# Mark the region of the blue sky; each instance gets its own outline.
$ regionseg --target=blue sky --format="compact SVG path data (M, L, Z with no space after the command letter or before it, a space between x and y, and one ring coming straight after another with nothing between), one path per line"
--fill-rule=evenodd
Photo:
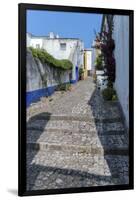
M101 27L102 15L98 14L84 13L75 13L65 12L45 11L40 11L28 10L27 13L27 32L31 33L37 36L41 36L48 35L50 31L56 33L54 34L59 34L60 37L77 38L81 38L84 42L85 48L90 48L92 42L95 37L94 29L97 32L99 32Z

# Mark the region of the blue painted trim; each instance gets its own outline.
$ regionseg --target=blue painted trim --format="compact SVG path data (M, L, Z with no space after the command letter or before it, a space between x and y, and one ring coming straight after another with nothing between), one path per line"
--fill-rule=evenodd
M53 94L57 86L50 86L52 87L42 88L44 89L39 89L32 91L27 92L26 95L26 101L27 107L32 103L34 103L40 100L41 97L44 97L49 96Z
M45 88L39 89L32 91L30 91L26 92L26 104L28 108L32 102L33 103L34 103L40 100L42 96L43 97L50 96L54 93L56 88L57 88L58 85L54 86L52 86ZM78 81L76 80L71 80L70 83L73 84L74 84ZM69 83L69 82L65 82L68 83Z
M71 85L72 84L74 84L78 81L76 80L70 80Z
M80 80L79 79L79 69L77 65L75 69L76 71L76 81Z

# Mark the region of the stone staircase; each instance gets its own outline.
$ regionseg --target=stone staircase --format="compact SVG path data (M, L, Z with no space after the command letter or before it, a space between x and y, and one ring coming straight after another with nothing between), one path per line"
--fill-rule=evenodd
M128 137L126 133L122 122L119 117L114 118L112 117L100 119L82 115L83 116L73 115L48 115L46 112L28 119L27 128L27 162L29 167L28 170L29 175L33 172L33 176L36 172L35 180L28 178L28 189L62 188L79 187L86 187L100 185L105 185L124 184L128 183Z
M43 114L38 117L34 117L32 121L28 124L27 129L27 145L29 149L38 150L44 150L48 149L64 151L73 151L77 153L82 151L93 154L98 153L103 155L105 151L108 154L128 155L128 141L124 129L123 124L117 119L105 119L100 122L100 120L86 117L70 116L57 116L53 115L52 117Z

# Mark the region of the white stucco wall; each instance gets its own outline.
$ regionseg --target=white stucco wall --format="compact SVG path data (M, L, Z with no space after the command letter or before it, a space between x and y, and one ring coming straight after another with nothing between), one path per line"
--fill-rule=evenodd
M53 56L58 59L68 59L73 63L72 76L72 80L75 80L76 78L75 68L76 66L80 67L83 63L83 59L82 58L83 56L81 52L84 47L82 46L84 46L82 41L76 39L72 39L56 38L57 39L53 38L55 39L44 39L43 42L43 48L49 53ZM66 44L66 49L61 49L61 44Z
M30 47L31 39L31 34L27 33L26 36L26 43L27 47Z
M92 70L92 50L86 50L86 53L87 57L86 55L87 61L87 70Z
M59 38L52 36L54 37L46 37L30 36L32 35L27 33L27 47L32 46L30 47L39 48L37 47L45 49L46 51L57 59L68 59L73 63L72 76L72 80L75 80L76 78L76 72L75 68L76 66L81 67L79 66L83 65L83 54L84 44L81 40L73 38ZM61 44L66 44L66 48L64 49L61 48Z
M76 46L77 41L71 41L63 39L64 40L60 39L46 39L48 40L44 40L43 43L43 47L47 52L55 57L55 58L60 59L67 59L69 56L71 51L74 46L75 44ZM63 50L60 48L60 44L64 44L62 43L66 43L66 50Z
M120 16L116 15L115 17L114 15L114 28L113 37L115 41L115 50L116 68L116 75L115 86L119 100L123 110L125 117L127 125L128 128L129 126L129 17L127 16Z
M42 48L43 44L43 39L41 38L31 38L30 45L31 47L36 48L37 48L37 45L39 45L39 48Z
M96 57L100 54L100 50L95 48L96 43L97 42L93 41L92 46L92 62L91 60L92 64L92 68L93 74L95 71L95 65Z
M95 42L93 41L92 47L93 45L92 52L92 71L96 70L95 69L95 65L96 55L96 49L94 48Z
M74 55L74 50L77 55L80 56L80 52L82 50L83 46L83 45L82 41L80 41L76 39L63 39L59 38L53 39L48 38L50 39L44 39L43 42L43 47L45 50L56 58L59 59L68 59L72 61L74 65L79 65L80 59L80 57L77 58L78 59L74 59L73 53ZM61 49L61 44L66 44L66 49ZM77 52L75 51L76 47L77 48ZM76 56L75 54L75 58Z
M61 38L41 37L37 37L33 36L34 37L27 37L27 47L30 46L35 47L33 48L38 48L38 44L40 49L41 48L42 48L46 50L46 51L57 59L68 59L73 63L72 76L72 80L74 80L76 79L76 75L75 72L76 72L75 68L76 66L81 67L79 66L83 65L83 54L82 50L84 49L84 44L81 40L77 39ZM66 44L66 48L64 49L61 48L61 44ZM28 34L27 34L28 36L30 35Z

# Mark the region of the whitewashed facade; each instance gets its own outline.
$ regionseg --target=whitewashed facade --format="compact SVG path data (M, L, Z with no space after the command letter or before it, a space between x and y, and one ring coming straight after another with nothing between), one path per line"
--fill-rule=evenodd
M115 45L114 53L116 65L116 73L114 87L116 90L119 101L124 115L125 124L129 129L129 18L128 16L120 15L113 15L115 16L109 15L104 15L102 20L102 24L101 31L109 31L110 21L113 20L113 25L112 38L114 39Z
M86 63L88 74L90 74L92 70L92 50L90 49L84 49L84 50L86 53Z
M94 74L95 68L95 62L97 54L96 54L95 41L93 41L92 46L92 70Z
M92 56L91 54L92 60L91 58L92 66L92 73L94 74L96 70L95 69L96 60L97 56L101 53L100 49L97 49L96 46L96 42L97 41L93 40L92 46L91 50L92 48Z
M79 76L79 69L83 64L84 45L82 41L78 39L74 38L59 38L59 36L52 33L51 32L49 36L34 36L31 34L27 33L27 42L26 40L27 47L31 47L35 48L44 49L55 58L58 59L67 59L71 61L73 65L73 66L72 70L62 70L59 68L52 67L47 65L46 63L44 64L38 59L33 57L31 52L28 48L27 50L26 61L27 69L27 95L26 93L27 99L26 97L27 106L30 106L32 102L33 103L38 101L43 97L52 95L57 88L57 86L63 83L76 83L78 80Z
M114 20L114 24L113 37L115 41L115 51L114 51L116 63L116 73L115 88L117 92L118 97L123 110L127 126L128 128L129 126L129 17L127 16L121 16L115 15L113 19Z
M76 69L74 68L78 67L78 68L82 66L83 64L83 53L84 45L83 41L77 38L60 38L59 35L53 35L55 34L51 32L49 35L50 36L34 36L28 33L27 34L27 47L42 48L46 50L46 51L57 59L66 59L70 60L73 64L72 75L72 80L76 81Z

